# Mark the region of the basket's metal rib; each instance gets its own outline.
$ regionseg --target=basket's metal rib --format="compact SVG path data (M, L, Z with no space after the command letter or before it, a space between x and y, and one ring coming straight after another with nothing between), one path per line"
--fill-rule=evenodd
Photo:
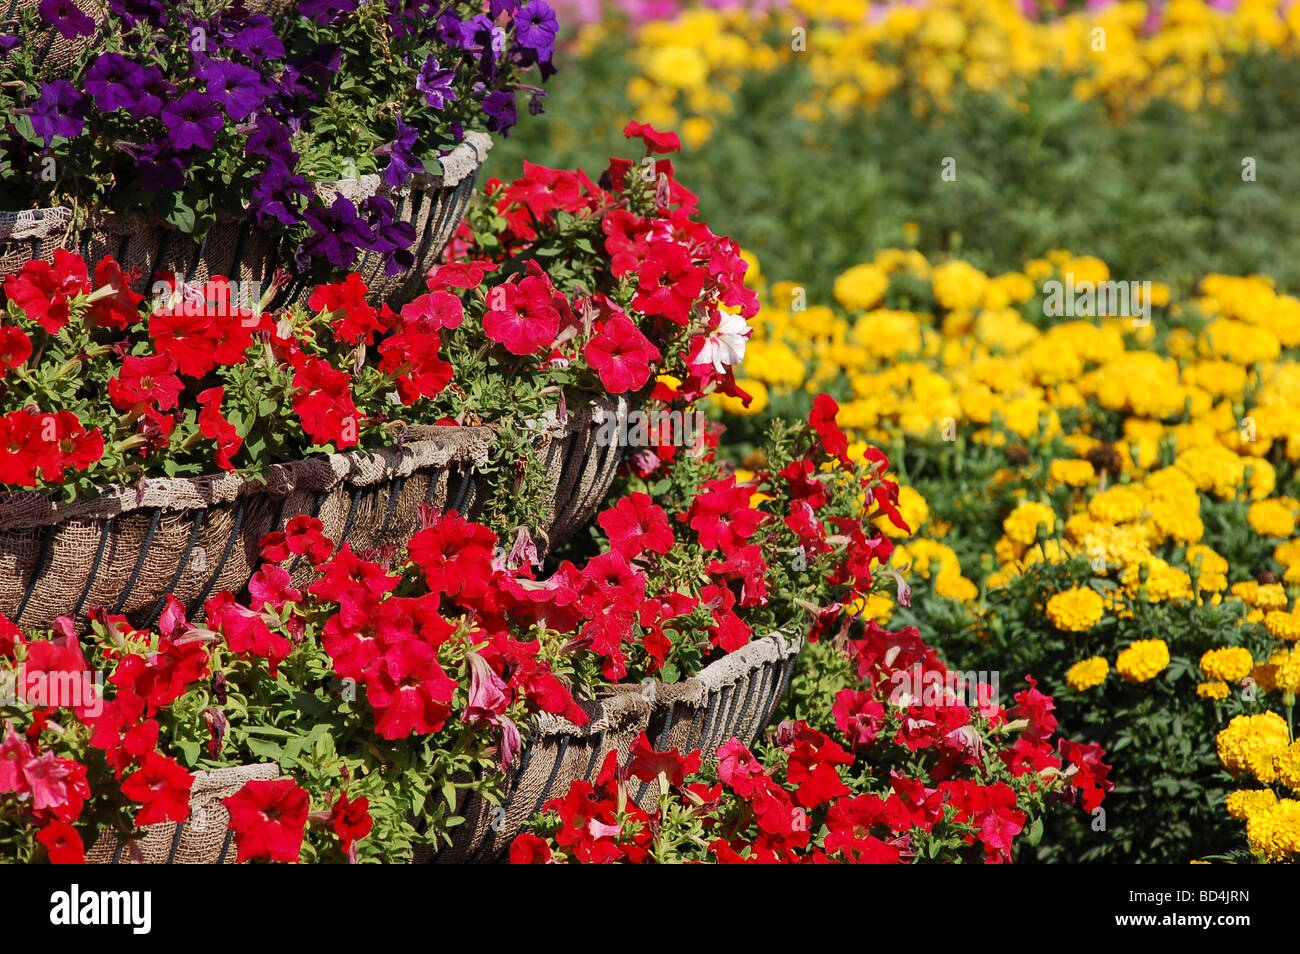
M114 613L120 613L125 605L145 563L162 514L161 508L153 508L148 530L139 555L132 572L112 611Z

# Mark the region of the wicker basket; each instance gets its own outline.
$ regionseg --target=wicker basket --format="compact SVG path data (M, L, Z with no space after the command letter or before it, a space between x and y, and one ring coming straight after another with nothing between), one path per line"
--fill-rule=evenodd
M719 746L733 737L752 744L787 691L803 641L776 634L753 642L707 666L698 676L677 684L653 683L621 687L586 706L593 719L581 728L560 717L541 716L502 793L501 810L474 795L460 808L466 822L454 830L453 845L439 852L417 851L416 862L485 863L500 860L523 824L537 814L547 800L564 794L574 779L594 781L610 751L625 756L643 731L658 750L701 751L713 759ZM112 834L101 835L86 856L91 863L230 863L234 858L232 835L227 829L229 814L220 800L236 793L247 780L279 778L278 765L267 763L196 773L191 796L191 817L185 822L146 826L130 846ZM658 795L649 785L634 782L630 794L648 808Z
M30 260L52 261L56 248L80 253L92 270L95 263L110 255L126 269L138 269L137 293L150 294L156 273L174 273L192 285L220 275L245 288L269 289L277 270L289 270L294 252L286 240L274 240L250 218L221 219L199 240L170 226L134 216L92 212L84 226L77 225L71 208L58 207L17 212L0 212L0 277L14 273ZM326 203L341 194L357 203L374 194L391 199L398 219L413 225L415 266L395 276L385 275L382 255L362 251L347 271L358 273L369 287L371 301L402 304L423 292L426 272L435 264L457 228L473 192L477 175L493 142L486 134L472 132L444 159L442 176L418 175L403 189L389 189L376 175L316 187ZM276 308L307 302L318 281L306 278L289 281L271 304Z
M263 480L253 481L230 475L185 479L150 479L139 488L115 488L96 498L62 502L46 494L26 492L0 496L0 611L27 631L45 629L58 615L76 616L92 603L126 615L139 626L153 624L170 594L196 614L208 597L224 589L240 594L259 563L258 540L299 514L316 515L335 544L349 543L356 552L405 544L418 527L420 502L470 515L480 509L486 490L481 473L495 435L489 428L415 427L404 444L375 451L325 455L273 466ZM289 564L296 585L308 584L314 572L306 560Z
M540 449L544 455L551 492L545 504L549 515L548 542L552 548L588 524L605 499L622 463L625 448L619 443L601 443L600 433L612 416L622 433L630 412L629 402L621 397L616 400L601 397L570 411L562 421L554 410L540 423L539 430L543 436Z

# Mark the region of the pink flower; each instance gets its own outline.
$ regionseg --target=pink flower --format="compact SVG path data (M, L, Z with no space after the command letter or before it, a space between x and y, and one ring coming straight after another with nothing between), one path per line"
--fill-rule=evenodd
M268 605L278 611L288 602L297 602L301 597L300 591L292 587L292 578L288 571L276 564L264 564L249 581L249 592L252 597L251 604L252 609L260 611Z
M59 808L68 800L68 779L71 773L69 763L55 756L53 752L48 751L40 756L29 760L22 768L25 781L33 796L33 807L38 810Z
M0 793L13 792L23 793L27 790L28 784L22 768L34 758L34 753L29 744L20 736L15 731L12 723L6 723L6 736L0 744Z
M510 767L522 746L521 737L516 724L505 713L511 701L507 685L493 669L484 657L474 651L465 654L471 668L471 683L468 701L463 717L466 723L482 722L502 729L502 740L500 758L503 770Z

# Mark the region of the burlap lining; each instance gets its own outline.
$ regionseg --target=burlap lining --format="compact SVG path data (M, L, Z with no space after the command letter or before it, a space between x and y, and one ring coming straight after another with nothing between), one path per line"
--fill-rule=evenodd
M749 746L758 735L787 691L803 641L777 633L753 642L705 667L698 675L679 684L650 683L614 687L612 693L584 705L592 720L580 728L562 717L539 715L504 791L501 810L479 797L471 795L460 808L466 822L453 830L453 845L440 851L425 847L416 850L416 863L486 863L500 860L521 828L549 799L563 795L575 779L594 781L611 750L623 760L642 731L658 751L702 749L707 759L716 760L717 748L734 737ZM233 861L236 850L226 830L229 814L219 800L235 793L247 780L279 777L278 766L272 763L198 772L191 796L191 819L182 826L170 823L146 827L130 848L109 832L101 836L86 856L91 863L216 863ZM643 807L650 808L659 796L655 786L633 779L628 791Z
M111 488L97 498L63 502L43 493L25 492L0 496L0 611L27 631L43 630L59 615L76 615L93 604L127 616L139 626L154 622L169 592L197 619L207 598L226 588L240 595L260 561L257 541L298 514L314 515L323 522L325 535L361 554L404 545L419 526L420 503L473 515L487 498L483 472L495 434L488 427L414 427L403 444L375 451L325 455L272 467L263 480L247 480L233 475L147 480L138 488ZM290 560L286 565L298 586L309 584L314 574L308 560Z
M602 447L597 440L605 420L612 418L618 423L618 433L622 433L631 409L627 398L620 396L614 400L604 397L595 398L590 403L568 411L567 422L561 422L557 411L551 411L540 424L549 485L552 489L545 503L549 517L549 544L553 546L565 540L587 525L604 500L621 465L625 448L617 441Z
M122 216L91 211L84 225L75 221L71 209L59 207L0 213L0 277L14 273L30 260L52 261L56 248L78 252L90 266L111 255L126 269L136 269L140 276L134 287L138 293L150 294L154 273L171 271L194 285L220 275L249 287L269 289L275 273L292 262L292 249L283 241L276 242L252 224L251 217L220 219L200 240L140 215ZM382 255L362 251L347 271L358 273L369 287L371 301L402 304L424 291L425 276L454 234L471 196L477 174L493 142L488 134L467 132L464 141L441 160L443 175L419 174L402 189L389 189L376 175L316 187L323 198L342 193L357 202L376 193L393 201L398 219L413 225L415 266L396 275L385 275ZM276 308L307 302L317 282L297 279L284 287L271 305Z

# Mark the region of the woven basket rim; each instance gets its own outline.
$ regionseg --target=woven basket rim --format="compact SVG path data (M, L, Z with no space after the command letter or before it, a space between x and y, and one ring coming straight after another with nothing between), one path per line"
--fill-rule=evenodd
M338 453L322 453L271 465L263 477L255 478L223 473L178 478L150 477L134 485L109 484L95 497L63 502L54 491L28 490L0 493L0 530L26 529L77 519L102 519L144 509L193 510L230 502L245 494L265 494L281 499L296 489L324 491L345 483L355 486L368 486L427 467L453 463L484 464L496 431L489 427L424 425L409 427L400 443Z
M805 642L801 636L791 635L778 629L766 636L758 638L710 663L693 676L676 683L651 682L636 684L615 684L598 690L591 719L581 727L564 717L541 712L534 719L535 741L545 737L570 736L581 738L594 735L625 722L646 710L681 704L694 708L704 708L711 693L738 680L738 670L746 673L764 665L787 660L799 652Z

